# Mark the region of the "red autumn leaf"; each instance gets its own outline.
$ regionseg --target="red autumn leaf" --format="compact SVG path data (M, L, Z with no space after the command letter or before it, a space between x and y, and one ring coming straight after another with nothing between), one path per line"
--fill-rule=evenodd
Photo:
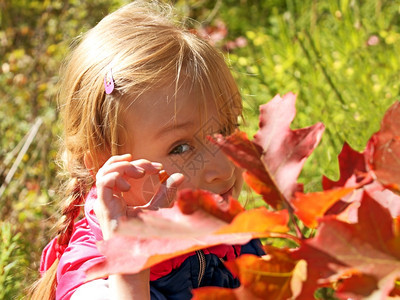
M366 168L366 164L364 154L356 151L351 148L346 142L343 146L342 150L338 157L339 164L340 178L339 180L335 182L324 176L323 175L322 182L323 190L327 190L339 187L353 186L361 181L365 176L367 172ZM353 177L355 175L353 182L349 183L349 179Z
M395 296L399 297L400 295L400 279L399 277L396 281L395 286L391 292L390 295L390 297L397 297Z
M274 178L280 190L287 200L290 200L294 192L302 189L297 182L297 179L307 158L313 151L321 139L324 128L323 123L318 123L310 127L294 130L290 130L290 125L294 118L296 113L295 105L296 97L293 93L288 93L281 98L278 94L271 101L264 105L260 106L260 118L259 129L254 138L254 142L263 149L262 160Z
M235 163L240 167L246 169L243 176L247 184L256 192L262 195L264 200L270 205L276 209L280 209L284 207L283 203L284 199L272 176L268 172L264 164L261 159L262 149L258 146L249 140L244 132L237 131L227 137L220 135L215 135L211 141L219 146L222 151Z
M218 287L209 286L207 287L203 287L192 290L193 296L191 300L222 300L220 299L227 300L263 300L266 298L261 298L256 296L250 291L241 286L241 287L235 289L231 289Z
M363 193L363 185L369 183L371 179L367 170L364 154L353 150L346 142L343 146L342 150L338 157L340 176L339 181L333 181L323 175L322 180L322 185L324 190L328 190L336 188L351 187L357 186L357 190L353 193L349 194L333 204L326 212L327 215L340 215L340 218L349 222L357 222L357 212Z
M395 218L400 215L400 196L394 193L390 190L384 188L378 181L374 180L373 181L358 188L354 190L354 192L343 198L339 201L334 204L326 213L326 215L335 215L337 219L350 223L357 223L358 217L358 210L361 204L361 201L365 192L367 192L369 196L379 203L379 204L388 209L392 217Z
M105 255L106 260L90 269L88 273L88 278L97 278L117 273L135 273L155 265L163 261L198 250L221 244L244 244L256 237L270 236L270 232L287 232L288 211L271 212L264 208L240 212L229 224L203 209L208 209L206 205L199 205L197 209L191 211L189 215L181 212L176 204L173 208L163 209L156 211L142 211L137 217L121 221L113 238L103 242L98 245L100 252ZM209 197L206 202L214 201L212 194L201 194L200 202Z
M361 300L370 295L374 290L378 289L377 282L376 278L372 276L363 274L356 273L347 278L341 280L336 291L336 296L342 299L348 299Z
M285 211L276 212L272 211L268 211L265 207L261 207L248 211L244 214L240 214L245 211L239 202L231 198L228 203L220 196L204 190L196 190L186 189L179 192L177 202L178 206L183 214L189 215L200 209L225 222L230 223L215 233L221 234L234 232L239 229L243 232L265 232L272 231L276 233L282 233L288 231L289 214ZM260 220L262 218L264 222L255 222L255 220Z
M202 288L193 290L194 299L205 299L207 293L216 292L222 295L229 297L228 299L243 299L241 300L254 299L277 300L290 299L293 295L292 288L298 285L298 273L304 273L304 270L300 270L299 266L303 266L301 262L294 261L287 250L270 247L266 250L268 254L262 258L252 255L243 255L233 261L226 262L225 264L230 270L234 274L238 276L241 283L240 287L236 289L214 288Z
M267 203L276 209L280 209L288 205L284 202L289 202L295 191L302 191L302 186L296 182L306 159L312 152L319 142L324 130L323 124L319 123L307 128L291 130L290 125L296 115L295 104L296 95L289 93L281 98L278 94L268 103L260 107L260 128L253 141L249 141L244 133L237 132L226 138L219 134L212 141L221 147L222 151L238 165L246 170L244 178L248 185L261 195Z
M369 166L376 176L378 180L385 186L400 194L400 112L400 102L395 102L387 111L382 121L380 130L372 136L367 146L366 155L367 161Z
M226 262L226 266L230 269L231 272L239 277L242 287L258 297L264 299L271 299L275 300L284 299L289 299L292 295L291 284L295 270L295 268L298 262L293 260L287 250L269 247L267 251L267 255L262 258L252 255L244 255L233 261Z
M229 201L228 203L220 196L204 190L196 190L186 189L181 191L180 190L177 202L180 209L184 214L190 214L199 209L203 209L212 215L226 222L232 221L234 217L244 210L238 201Z
M304 244L294 256L298 259L305 259L310 265L315 264L315 258L307 257L308 253L307 248L311 247L316 252L321 252L325 256L319 259L319 270L317 266L313 266L314 271L318 270L322 272L329 270L325 275L318 277L320 283L324 281L323 280L336 273L337 277L349 271L371 276L376 279L377 285L379 289L378 293L383 297L387 296L393 288L395 280L400 274L400 254L398 250L400 243L400 233L395 231L395 227L390 212L374 200L365 192L358 213L358 222L354 224L350 224L338 220L332 216L324 217L320 224L319 230L315 238L305 241L306 248L301 250Z
M220 299L229 300L238 300L240 299L235 290L231 289L216 287L210 286L206 286L208 287L203 287L192 290L192 292L193 296L192 296L191 300L222 300ZM254 299L254 295L250 295L249 299Z
M331 206L343 197L355 189L353 188L339 188L326 191L303 194L304 193L295 193L295 197L292 199L291 203L295 211L295 213L305 225L311 228L316 228L318 224L318 219L322 217Z
M333 188L352 187L357 186L357 188L354 192L349 194L338 201L330 207L326 214L335 215L341 220L353 223L357 223L357 213L364 191L367 191L369 195L382 205L390 210L392 217L397 217L400 213L400 197L389 190L384 188L378 181L372 179L371 172L367 170L367 165L365 157L365 153L361 153L354 150L347 144L344 144L341 152L338 157L340 173L340 179L336 182L324 177L322 182L324 190L328 190Z
M307 240L305 240L301 243L301 247L297 249L292 252L292 258L295 260L302 260L306 261L307 265L307 271L306 280L303 284L301 290L297 295L296 300L305 300L314 299L314 293L318 288L325 287L331 285L324 279L328 278L336 273L335 269L345 267L342 263L330 255L312 246L307 244Z
M370 196L384 207L388 209L393 219L400 215L400 196L388 189L386 189L377 181L375 181L370 184L364 186L363 189L368 192Z
M280 233L284 233L288 231L287 225L289 221L289 215L287 210L275 211L269 211L264 207L260 207L245 212L238 215L234 218L230 224L225 226L215 233L221 234L225 234L239 230L243 232L251 232L258 233L267 232Z

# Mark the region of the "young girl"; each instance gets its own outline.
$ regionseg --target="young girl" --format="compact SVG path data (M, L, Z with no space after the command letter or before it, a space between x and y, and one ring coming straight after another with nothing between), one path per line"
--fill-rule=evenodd
M160 3L134 2L109 15L85 35L70 57L64 71L60 98L65 131L63 157L69 180L57 237L43 251L41 265L42 277L33 294L33 299L190 299L192 289L201 286L237 287L240 283L224 266L223 261L230 260L243 253L264 254L257 240L243 246L222 245L188 254L165 262L136 274L121 274L85 283L85 271L103 258L96 248L96 241L110 239L120 216L127 216L139 206L169 207L176 191L183 188L205 189L220 195L226 200L230 196L238 198L242 185L242 171L236 167L214 146L207 142L207 135L215 133L230 134L237 126L237 120L241 113L241 97L222 55L206 42L173 21L172 8ZM153 179L162 169L171 174L162 190L153 184ZM85 216L75 223L83 203Z

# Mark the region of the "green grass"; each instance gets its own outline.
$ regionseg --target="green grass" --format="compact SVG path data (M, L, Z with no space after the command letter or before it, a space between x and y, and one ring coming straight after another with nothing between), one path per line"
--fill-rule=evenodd
M232 64L245 99L246 114L249 120L248 133L255 133L258 106L269 101L276 94L284 94L291 91L297 94L297 115L292 128L306 127L318 122L324 122L326 129L321 144L308 161L301 178L308 190L320 189L321 173L333 178L338 178L337 157L345 140L356 150L362 151L371 135L379 129L381 119L385 111L394 101L399 99L400 89L400 61L397 56L400 50L399 1L386 2L380 1L338 1L280 1L280 7L272 8L265 1L252 4L246 9L251 11L253 18L246 14L247 22L242 21L232 34L245 36L249 42L248 46L228 56ZM231 6L222 14L235 25L233 17L241 8Z
M305 127L321 121L327 126L321 144L308 160L300 178L308 191L320 189L321 175L338 178L337 156L345 140L357 150L362 151L372 133L378 130L380 121L387 108L400 97L400 1L370 0L366 1L266 0L241 0L209 1L179 0L174 2L185 15L211 25L220 20L227 24L229 36L218 44L221 45L240 36L247 38L248 46L225 53L243 94L246 120L245 129L251 137L257 130L259 105L268 102L273 96L291 91L297 94L297 115L293 123L293 128ZM57 168L54 162L60 130L55 101L59 65L72 38L95 24L109 11L128 1L94 0L82 2L72 0L24 1L11 0L4 2L0 17L0 121L0 185L2 184L23 144L25 136L39 116L43 123L4 193L0 198L1 284L0 299L22 298L24 294L23 288L36 279L41 250L52 234L50 228L54 223L58 181L56 177ZM255 197L255 204L261 203L260 198L247 191L242 194L245 199Z
M14 235L15 226L7 222L0 222L0 286L2 287L0 290L0 299L11 299L17 295L21 295L24 288L23 284L28 284L24 276L24 272L20 272L29 267L28 256L24 252L24 244L20 233Z

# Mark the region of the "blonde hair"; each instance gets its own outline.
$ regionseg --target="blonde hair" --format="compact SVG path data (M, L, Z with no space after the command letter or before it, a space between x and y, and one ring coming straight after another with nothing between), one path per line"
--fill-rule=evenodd
M74 220L79 215L81 202L93 183L93 177L89 174L98 170L102 161L100 156L105 153L109 156L118 154L118 131L121 125L121 111L148 90L174 83L179 88L178 83L183 81L185 85L196 86L202 91L204 100L211 97L215 101L223 128L231 132L236 125L238 115L242 113L241 98L237 87L223 56L208 43L186 29L174 20L172 7L158 2L137 1L123 7L107 16L92 29L84 35L80 43L73 50L62 73L62 83L59 98L64 127L64 144L61 152L65 168L69 175L66 196L62 210L63 216L60 221L58 243L62 246L67 246L73 231ZM42 280L35 292L37 299L52 299L56 286L56 267L52 266ZM111 69L116 89L110 94L105 94L104 77ZM89 152L94 166L94 170L86 170L84 162L84 158ZM38 291L49 289L53 292L45 296Z

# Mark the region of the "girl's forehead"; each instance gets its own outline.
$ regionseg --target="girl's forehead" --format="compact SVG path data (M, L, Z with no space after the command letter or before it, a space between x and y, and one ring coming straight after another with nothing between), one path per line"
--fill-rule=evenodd
M218 109L211 97L205 96L198 87L194 87L184 86L178 87L173 84L171 85L151 89L147 91L139 96L128 98L124 106L125 107L124 111L128 114L128 117L134 115L139 115L154 114L158 112L170 118L181 114L182 112L187 113L191 112L198 114L204 113L204 109L211 112L213 110L217 111Z
M241 113L241 107L236 108L233 99L225 96L226 102L222 97L215 100L215 96L206 89L202 88L198 85L183 84L179 86L174 84L170 84L151 89L139 96L126 99L122 119L125 124L128 122L132 124L136 123L136 126L141 126L145 129L143 125L151 123L161 126L169 126L192 123L195 123L200 126L211 121L215 124L220 124L220 127L224 127L232 123L236 124L238 115Z

